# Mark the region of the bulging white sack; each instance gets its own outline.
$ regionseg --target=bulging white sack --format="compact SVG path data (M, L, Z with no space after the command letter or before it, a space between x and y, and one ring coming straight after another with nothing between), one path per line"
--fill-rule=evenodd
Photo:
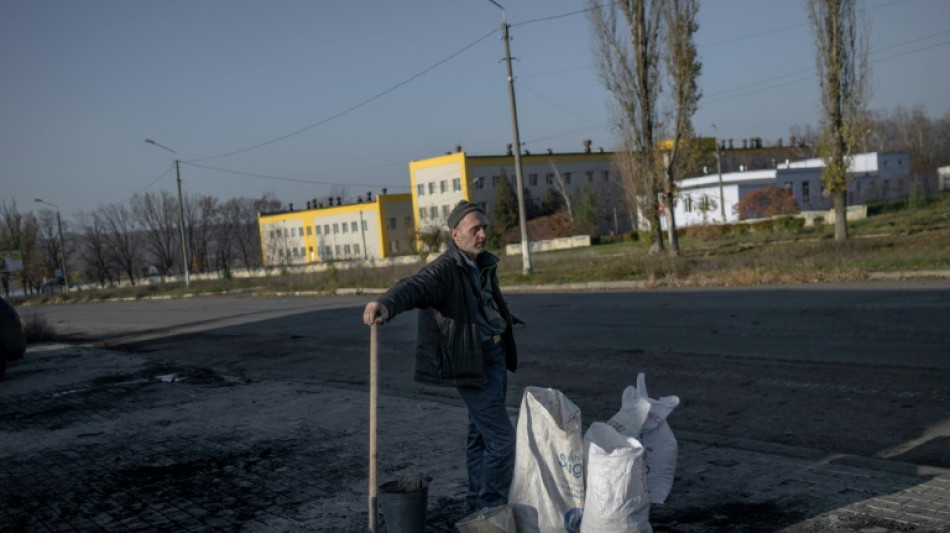
M594 422L584 436L587 462L586 467L587 477L585 505L581 533L652 533L649 517L650 503L646 485L646 473L643 458L644 448L636 438L622 435L610 425L602 422Z
M664 503L672 487L675 475L678 449L678 445L666 418L679 405L679 398L675 396L668 396L657 399L649 398L643 372L637 375L637 385L628 387L623 392L621 409L607 422L621 434L639 439L644 448L644 459L647 475L647 486L652 503L660 504Z
M524 393L518 418L515 466L508 504L513 508L518 533L530 533L579 532L585 499L584 454L580 409L558 390L547 388L527 387Z

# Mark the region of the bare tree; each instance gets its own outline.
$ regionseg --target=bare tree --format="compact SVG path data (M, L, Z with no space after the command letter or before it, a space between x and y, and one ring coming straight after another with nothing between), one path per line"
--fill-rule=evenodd
M589 15L595 42L596 68L602 83L612 95L615 109L614 124L621 139L621 145L627 159L619 168L624 173L623 180L638 204L645 208L643 212L650 224L653 237L651 252L660 252L664 247L660 221L659 196L662 190L662 173L656 137L660 124L658 113L661 69L660 43L662 8L657 0L632 0L601 5L600 0L589 0L590 8Z
M573 222L573 211L570 192L566 184L557 167L554 163L553 158L549 158L549 162L553 171L555 176L555 183L558 192L564 200L570 222Z
M37 249L37 228L38 224L35 216L31 213L22 213L18 211L15 200L9 203L0 201L0 250L17 250L21 253L23 268L18 274L24 291L30 293L37 289L43 276L43 268L42 261Z
M81 268L86 278L97 280L100 286L114 283L115 279L109 255L109 247L106 227L101 214L97 211L80 212L78 216L78 227L81 243L79 250L79 256L83 263Z
M42 209L37 217L37 238L38 262L43 266L43 275L48 276L58 269L60 269L62 264L60 250L60 243L56 216L56 212L48 209Z
M681 170L689 169L689 159L695 156L692 118L698 107L698 102L701 94L698 87L698 79L701 72L701 67L694 39L698 26L697 18L699 7L698 0L668 0L663 13L666 24L666 46L664 55L667 78L672 94L671 111L672 116L669 148L662 155L664 166L664 175L662 196L666 216L671 255L679 255L679 248L674 206L676 198L676 179L688 175Z
M141 260L138 228L134 218L129 210L125 205L116 203L99 208L98 213L103 227L108 248L108 255L117 268L125 273L129 280L130 284L134 286L137 278Z
M822 178L826 190L833 196L835 216L835 240L840 242L848 239L846 215L847 207L847 172L855 148L861 145L866 134L864 116L870 92L868 56L867 22L859 22L857 0L806 0L809 16L815 36L817 71L821 89L822 120L820 134L819 153L825 162Z
M131 209L143 234L143 245L148 254L147 257L162 278L169 275L180 253L180 234L177 227L177 201L171 193L163 190L159 193L147 193L142 196L136 195L131 200Z

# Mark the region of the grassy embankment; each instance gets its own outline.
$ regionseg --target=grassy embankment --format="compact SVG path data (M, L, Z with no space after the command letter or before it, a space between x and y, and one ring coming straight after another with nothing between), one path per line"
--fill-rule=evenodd
M532 255L533 274L523 276L520 256L503 257L499 272L502 285L574 283L592 281L639 280L652 287L715 286L804 283L866 280L872 272L901 272L950 270L950 195L942 195L925 207L911 209L892 204L888 210L848 224L851 239L842 243L834 242L832 223L801 228L801 220L773 221L751 225L711 226L683 229L680 239L681 256L649 255L647 241L630 238L583 248ZM420 265L374 268L332 268L324 272L307 274L275 271L274 275L263 278L236 278L191 282L190 293L213 293L247 291L259 294L306 292L312 291L333 293L340 288L384 288L417 271ZM88 301L120 297L180 296L186 292L181 283L120 288L85 289L66 296L70 301ZM61 300L61 295L33 297L32 303Z

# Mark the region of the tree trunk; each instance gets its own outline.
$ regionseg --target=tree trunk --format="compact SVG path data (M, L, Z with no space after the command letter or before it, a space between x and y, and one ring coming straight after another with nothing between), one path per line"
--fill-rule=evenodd
M846 198L847 193L846 190L840 190L834 194L835 228L835 240L839 242L846 241L848 238L848 232L846 216L847 211Z

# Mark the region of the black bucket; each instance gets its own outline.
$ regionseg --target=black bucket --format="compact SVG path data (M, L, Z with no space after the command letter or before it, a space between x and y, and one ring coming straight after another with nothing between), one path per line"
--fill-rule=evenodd
M380 485L378 497L381 510L385 520L387 533L424 533L426 525L426 515L428 492L428 480L419 478L411 478L409 483L405 477L399 480L389 481Z

